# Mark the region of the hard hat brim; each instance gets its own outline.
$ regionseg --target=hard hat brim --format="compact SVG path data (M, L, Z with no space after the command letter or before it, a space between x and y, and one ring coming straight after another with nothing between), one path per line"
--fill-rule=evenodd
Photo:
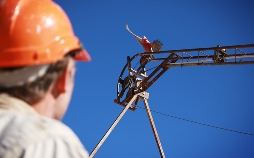
M77 53L74 57L75 60L78 61L91 61L91 58L87 51L83 48L82 50Z

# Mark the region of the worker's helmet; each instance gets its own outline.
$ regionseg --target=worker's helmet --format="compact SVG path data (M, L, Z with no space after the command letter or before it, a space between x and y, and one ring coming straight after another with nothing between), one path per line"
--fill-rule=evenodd
M86 50L82 46L81 42L79 40L74 34L71 23L66 14L57 4L50 0L0 0L0 68L16 67L52 63L58 61L68 53L72 51L77 50L77 55L73 58L77 60L89 61L90 57Z

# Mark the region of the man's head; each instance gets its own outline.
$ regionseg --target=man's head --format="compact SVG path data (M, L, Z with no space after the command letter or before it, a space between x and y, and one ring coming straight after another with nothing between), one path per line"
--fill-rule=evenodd
M38 111L43 111L49 104L54 106L49 107L52 114L48 114L46 115L60 120L68 105L74 84L75 64L75 60L89 61L90 57L79 40L74 34L70 21L64 11L56 4L50 0L0 0L0 77L0 93L8 93L13 96L22 99L34 107Z

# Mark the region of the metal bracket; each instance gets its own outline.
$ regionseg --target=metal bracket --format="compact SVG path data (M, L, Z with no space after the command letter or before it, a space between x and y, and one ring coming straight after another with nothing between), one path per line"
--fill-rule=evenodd
M149 97L149 93L144 91L145 92L138 93L138 96L144 99L148 99Z

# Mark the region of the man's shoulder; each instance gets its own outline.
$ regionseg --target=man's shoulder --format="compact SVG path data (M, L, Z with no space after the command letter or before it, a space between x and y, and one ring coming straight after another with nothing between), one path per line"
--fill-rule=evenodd
M71 141L75 143L79 144L81 142L79 140L72 130L67 126L61 122L60 121L38 115L31 114L17 113L7 112L9 113L0 113L0 118L1 122L0 127L0 143L6 143L10 145L12 144L13 145L17 143L28 144L33 143L31 142L56 137L60 138L73 140Z
M0 113L0 117L1 121L0 130L6 130L10 131L10 129L13 129L13 131L26 132L45 132L49 134L55 134L53 133L60 134L66 134L73 133L71 129L60 121L51 118L45 117L38 115L22 113L10 112L6 112L8 113ZM35 134L37 133L32 133Z
M0 127L0 146L5 147L0 149L0 156L3 149L2 153L20 153L21 151L25 151L29 149L37 150L40 146L44 146L44 150L52 150L47 147L52 145L52 143L56 145L56 152L58 148L63 148L63 146L70 146L76 149L82 153L85 151L84 147L78 138L71 129L60 121L38 115L31 114L17 113L7 112L9 113L0 113L0 118L1 122ZM72 149L66 148L67 151Z

